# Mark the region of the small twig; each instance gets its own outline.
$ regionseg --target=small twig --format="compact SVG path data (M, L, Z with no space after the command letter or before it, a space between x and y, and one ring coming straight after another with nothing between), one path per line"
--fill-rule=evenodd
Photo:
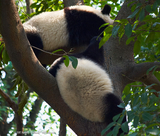
M72 53L69 53L73 51L73 48L71 48L69 52L65 52L67 51L63 50L64 53L62 54L52 53L44 50L31 45L31 47L43 52L48 54L51 55L62 56L66 55L70 55Z
M131 87L141 87L146 85L131 85Z

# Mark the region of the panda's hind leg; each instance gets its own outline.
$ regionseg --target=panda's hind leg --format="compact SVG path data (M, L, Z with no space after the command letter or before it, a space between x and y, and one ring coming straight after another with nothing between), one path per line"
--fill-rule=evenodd
M122 113L123 109L124 108L120 108L116 105L118 105L123 102L116 96L116 95L112 93L108 93L104 98L104 102L106 106L105 109L104 114L105 118L104 118L106 123L109 124L112 122L113 122L113 117L118 114ZM124 122L122 123L126 122L126 116L125 116L122 122ZM120 133L124 132L120 129L119 132Z
M26 32L27 37L29 41L36 56L38 57L38 56L40 52L40 50L36 49L36 48L42 49L43 49L43 43L41 39L41 38L38 33L28 32ZM35 47L36 47L35 49L34 47Z

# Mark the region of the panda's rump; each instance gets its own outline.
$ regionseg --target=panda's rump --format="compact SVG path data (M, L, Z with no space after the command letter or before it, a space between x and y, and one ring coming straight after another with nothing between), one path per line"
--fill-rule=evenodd
M103 98L107 93L113 93L112 84L109 77L107 73L93 62L85 59L78 59L78 65L76 69L73 68L71 64L67 67L62 63L59 70L58 70L56 78L58 83L59 88L61 95L69 107L74 111L78 113L84 117L92 121L99 122L105 121L104 120L104 111L106 107Z

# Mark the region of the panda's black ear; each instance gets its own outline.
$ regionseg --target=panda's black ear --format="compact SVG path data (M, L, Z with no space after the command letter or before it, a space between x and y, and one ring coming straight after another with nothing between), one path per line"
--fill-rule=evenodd
M101 12L103 13L101 14L105 14L109 15L111 10L111 7L110 6L106 4L102 10Z

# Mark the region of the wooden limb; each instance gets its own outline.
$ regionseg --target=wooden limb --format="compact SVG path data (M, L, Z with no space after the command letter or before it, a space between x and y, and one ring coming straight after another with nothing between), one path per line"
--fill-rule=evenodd
M66 123L64 119L62 118L60 118L60 127L59 136L66 136Z
M3 98L5 99L9 106L10 107L12 108L15 113L16 113L18 109L18 105L11 99L9 95L5 93L2 89L0 89L0 93Z
M135 64L135 62L132 66L131 64L130 67L128 67L127 73L128 77L127 75L128 79L129 79L133 81L136 81L141 80L145 75L146 77L147 71L151 68L154 68L150 71L151 73L154 69L155 67L156 69L154 70L159 71L160 71L160 62L147 62L145 63Z
M146 75L140 79L140 81L147 85L149 85L156 84L152 86L151 85L151 89L153 89L157 91L157 92L160 91L160 82L151 72L147 75ZM158 96L156 93L154 94L157 96Z

